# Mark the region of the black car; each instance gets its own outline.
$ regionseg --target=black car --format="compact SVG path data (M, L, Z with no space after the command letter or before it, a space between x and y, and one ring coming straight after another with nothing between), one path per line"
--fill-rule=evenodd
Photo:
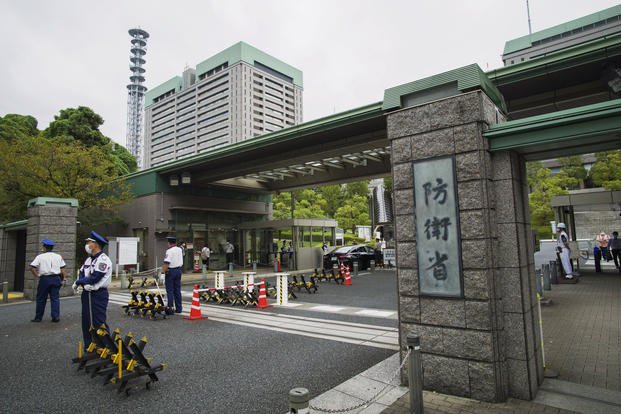
M325 269L331 269L335 263L338 267L342 262L345 266L349 264L350 268L353 268L353 262L358 261L360 270L366 269L370 267L370 261L375 259L377 263L375 251L372 247L361 244L354 245L339 247L324 255L323 258L323 264Z

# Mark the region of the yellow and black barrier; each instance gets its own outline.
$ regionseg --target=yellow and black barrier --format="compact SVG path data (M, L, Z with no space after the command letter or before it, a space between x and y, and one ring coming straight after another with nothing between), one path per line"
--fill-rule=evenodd
M169 315L173 313L171 309L165 305L161 292L141 291L130 291L131 297L127 305L123 305L122 308L127 315L132 316L139 316L150 319L156 319L160 315L164 320L168 314Z
M143 385L148 389L152 383L159 380L156 373L165 369L166 364L152 365L150 359L145 357L143 351L147 343L147 338L143 337L138 342L134 341L133 335L129 333L123 338L117 328L111 335L103 324L98 330L91 329L91 335L93 340L85 350L82 343L78 343L78 356L71 361L78 364L78 370L83 370L93 378L97 376L104 377L103 385L113 384L119 393L129 395L130 391Z

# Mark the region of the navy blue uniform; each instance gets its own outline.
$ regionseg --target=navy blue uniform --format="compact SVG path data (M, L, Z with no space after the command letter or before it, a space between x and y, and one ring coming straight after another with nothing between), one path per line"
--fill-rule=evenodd
M109 332L109 328L106 322L106 314L109 297L107 287L110 283L112 272L112 265L111 261L105 253L100 252L95 255L88 257L83 265L80 269L78 279L75 284L85 286L81 296L82 308L82 329L85 347L92 341L89 330L91 325L91 316L94 329L98 329L103 323Z

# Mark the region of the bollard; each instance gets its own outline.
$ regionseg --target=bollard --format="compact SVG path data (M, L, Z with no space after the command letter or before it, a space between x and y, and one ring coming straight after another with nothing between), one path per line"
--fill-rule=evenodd
M375 272L375 260L370 260L370 272L373 273Z
M274 272L278 272L279 270L279 266L277 254L275 254L274 259Z
M255 274L257 271L257 261L253 261L252 264L252 270Z
M411 349L410 359L408 363L408 377L410 397L410 412L418 414L422 414L424 413L422 388L423 382L421 357L420 348L420 337L410 333L407 337L407 343L408 349Z
M309 404L310 395L308 390L305 388L295 388L290 390L288 395L290 408L289 414L303 414L310 413Z
M545 266L545 270L542 275L542 278L543 290L551 291L550 276L550 267L547 265L543 265ZM540 295L543 296L543 294Z
M353 275L356 276L358 275L359 262L358 261L354 261L353 264Z
M233 272L233 263L229 263L228 266L228 271L232 276Z
M121 289L125 289L127 286L127 276L125 270L123 270L121 274Z
M550 278L552 283L557 284L558 284L558 275L557 262L555 261L551 261L549 262L550 270Z
M8 303L9 299L8 288L8 281L3 281L2 283L3 299L3 303Z
M202 278L203 282L206 282L207 280L207 266L204 264L202 264Z
M543 291L542 282L542 269L536 269L535 272L535 278L536 290L539 295L542 295L542 289Z

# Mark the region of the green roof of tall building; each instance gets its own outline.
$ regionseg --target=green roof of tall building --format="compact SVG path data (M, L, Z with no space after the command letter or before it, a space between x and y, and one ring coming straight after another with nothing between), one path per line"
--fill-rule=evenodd
M535 42L556 36L595 24L617 16L621 16L621 5L617 5L607 9L581 17L571 21L567 22L511 40L506 41L503 54L508 54L531 47Z

